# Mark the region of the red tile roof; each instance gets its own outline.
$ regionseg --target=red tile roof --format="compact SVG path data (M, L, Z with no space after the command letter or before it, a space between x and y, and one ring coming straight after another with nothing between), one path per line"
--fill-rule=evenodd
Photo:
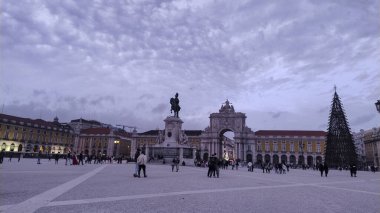
M327 132L323 131L316 131L298 130L259 130L255 132L256 137L257 136L315 136L317 137L326 136Z

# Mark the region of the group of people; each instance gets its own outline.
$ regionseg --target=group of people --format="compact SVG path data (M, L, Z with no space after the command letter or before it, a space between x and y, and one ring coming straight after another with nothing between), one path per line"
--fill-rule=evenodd
M214 177L220 178L219 177L219 164L220 162L216 156L215 152L209 159L208 164L208 170L207 175L209 178Z
M84 155L82 151L78 156L74 151L74 153L68 152L64 157L66 161L64 165L84 165L84 159L86 163L91 164L92 159L94 159L94 164L110 161L111 164L114 159L119 163L123 162L122 161L122 157L120 156L116 158L111 157L107 157L100 153L97 155ZM219 160L216 155L216 153L214 153L205 164L208 166L207 176L211 178L211 177L215 177L219 178L219 168L226 169L230 165L237 170L239 166L239 161L231 161L234 163L224 160ZM135 168L134 177L141 177L141 171L143 172L143 176L147 178L146 171L146 165L148 161L144 151L137 149L135 156L135 160L136 164ZM262 163L261 166L263 173L269 173L274 168L277 173L281 174L285 174L289 169L289 164L280 163L272 165L271 163ZM316 166L320 172L321 176L327 177L329 170L329 168L326 162L321 163ZM177 173L179 170L179 166L180 160L178 157L174 157L171 164L172 172L176 171ZM349 166L350 172L351 177L357 177L357 166L352 162ZM62 155L59 153L53 155L54 160L56 165L57 164ZM252 162L248 162L247 167L248 167L248 171L253 172L254 165ZM5 156L4 149L0 153L0 164L2 164ZM41 164L42 151L37 154L37 164ZM372 165L371 171L375 172L376 168ZM9 157L9 161L11 162L13 156L12 153ZM20 153L19 157L18 161L20 161L21 155ZM48 157L50 162L51 156L50 154ZM194 165L198 165L196 161Z
M321 162L319 165L319 170L321 174L321 177L323 177L323 173L325 173L325 177L327 177L329 170L328 164L325 162L322 164Z
M0 153L0 164L2 164L5 156L5 152L3 149ZM11 152L9 156L9 160L7 161L11 162L13 157L13 152ZM17 155L18 161L19 163L22 156L22 153L20 153Z

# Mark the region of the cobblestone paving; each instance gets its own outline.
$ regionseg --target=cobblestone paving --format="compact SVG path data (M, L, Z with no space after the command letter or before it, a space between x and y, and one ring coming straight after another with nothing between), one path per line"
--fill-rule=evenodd
M380 212L380 173L358 172L358 177L350 177L349 172L331 170L328 177L321 177L317 171L309 170L294 170L282 175L273 173L265 174L257 168L254 172L248 172L245 167L238 170L221 170L220 178L207 178L207 168L199 168L190 166L180 167L180 172L171 172L170 165L147 165L147 178L136 178L132 176L135 164L94 164L79 166L65 166L63 160L56 166L53 161L43 160L41 164L37 165L35 159L22 159L20 163L16 161L8 162L6 158L0 166L0 212L7 212L139 212L293 212L351 212L376 213Z

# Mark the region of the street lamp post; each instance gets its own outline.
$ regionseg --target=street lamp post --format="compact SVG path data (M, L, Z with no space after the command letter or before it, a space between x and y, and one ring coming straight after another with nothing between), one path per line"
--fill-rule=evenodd
M115 140L114 142L114 146L113 155L115 156L119 154L119 149L118 151L119 147L120 146L118 146L120 142L119 140Z
M380 100L378 100L375 104L377 110L380 114Z

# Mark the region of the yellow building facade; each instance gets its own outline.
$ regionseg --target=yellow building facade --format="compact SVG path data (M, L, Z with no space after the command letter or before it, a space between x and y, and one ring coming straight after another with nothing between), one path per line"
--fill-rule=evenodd
M74 135L72 129L68 125L59 123L56 117L53 122L46 121L41 119L33 119L17 117L4 114L0 114L0 138L1 150L7 152L30 153L37 153L40 151L45 154L59 153L63 154L68 152L72 147L74 140Z
M255 132L256 152L256 162L259 163L265 162L266 163L276 163L283 162L288 163L291 165L301 165L305 164L311 166L318 164L323 162L326 139L326 132L322 131L306 131L284 130L260 130Z

